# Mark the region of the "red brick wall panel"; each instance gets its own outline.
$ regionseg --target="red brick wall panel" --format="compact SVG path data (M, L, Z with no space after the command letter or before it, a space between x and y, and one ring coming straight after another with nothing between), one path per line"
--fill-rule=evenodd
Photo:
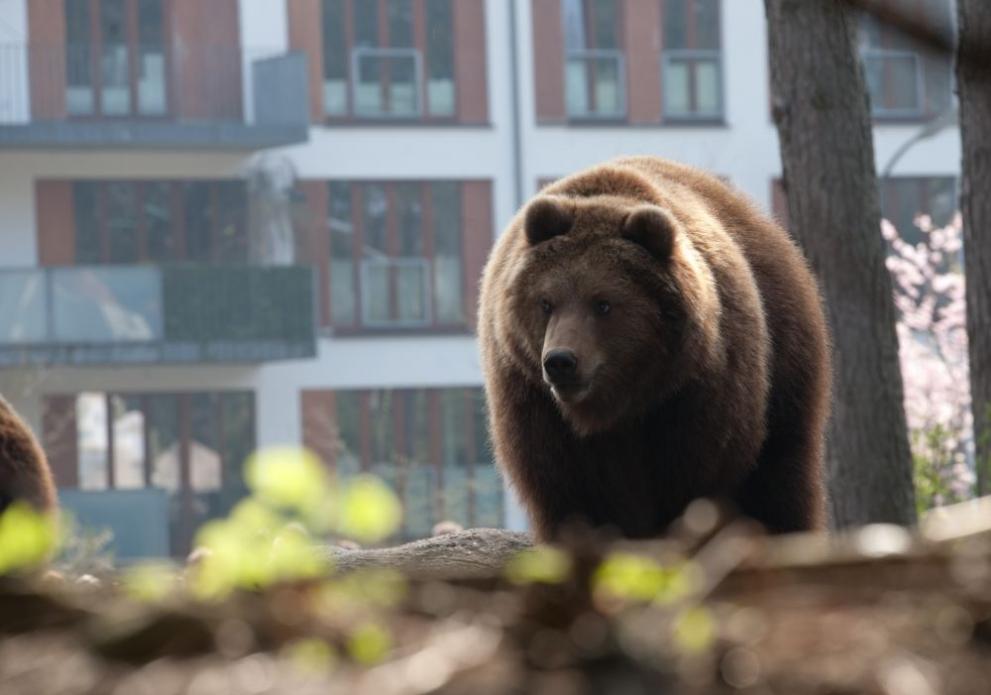
M560 0L532 0L532 23L533 35L532 40L534 64L533 69L535 92L536 113L538 122L562 122L566 120L564 85L564 38Z
M311 118L314 123L322 122L324 118L323 99L323 57L322 12L320 0L287 0L289 45L292 50L303 52L307 58Z
M73 188L70 181L42 180L35 183L37 246L38 264L44 266L72 265L75 261L75 230Z
M453 4L454 50L457 99L457 112L460 121L464 123L485 123L488 119L488 106L485 13L485 0L456 0Z
M29 0L27 4L28 24L28 74L30 93L31 116L33 120L58 120L66 117L65 92L66 88L65 57L66 30L64 8L64 0Z
M465 299L466 313L469 327L474 329L476 321L479 286L482 270L494 241L493 230L492 184L488 181L473 181L462 184L462 220L465 282Z

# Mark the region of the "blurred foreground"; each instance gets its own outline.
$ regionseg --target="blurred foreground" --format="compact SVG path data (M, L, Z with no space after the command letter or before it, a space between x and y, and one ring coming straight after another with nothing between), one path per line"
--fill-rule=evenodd
M616 543L586 533L561 548L530 548L525 537L504 531L472 530L447 534L396 549L363 550L320 547L327 574L236 589L220 597L193 597L200 558L189 567L157 576L150 567L97 579L48 574L10 578L0 583L0 685L3 694L36 693L469 693L684 692L929 694L984 692L991 674L991 497L931 512L916 534L892 526L871 526L841 537L806 535L769 539L740 523L723 523L712 505L696 502L667 541Z

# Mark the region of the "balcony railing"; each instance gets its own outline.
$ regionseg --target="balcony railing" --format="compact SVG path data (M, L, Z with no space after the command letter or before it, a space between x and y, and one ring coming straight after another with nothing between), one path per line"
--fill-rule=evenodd
M314 286L311 269L302 266L268 267L225 265L177 265L173 266L102 266L0 270L0 366L31 364L88 364L188 362L254 362L307 357L315 354Z
M596 50L568 51L566 58L566 98L568 117L578 119L621 119L626 117L626 91L625 58L620 50Z
M667 49L662 52L662 77L664 114L666 118L678 120L707 120L718 119L723 116L721 54L718 50Z
M120 145L246 147L276 146L305 140L308 117L305 58L300 54L266 55L244 50L237 46L190 46L178 44L47 45L27 44L0 44L0 146L50 145L89 146Z
M897 118L915 118L922 115L924 106L924 81L922 67L918 53L910 51L903 51L868 49L862 51L867 85L871 100L872 112L874 116Z

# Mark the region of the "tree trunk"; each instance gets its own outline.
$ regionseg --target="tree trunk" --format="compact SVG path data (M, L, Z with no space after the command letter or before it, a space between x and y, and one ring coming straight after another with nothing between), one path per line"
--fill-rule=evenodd
M833 335L834 351L834 402L827 449L831 521L835 528L872 522L915 523L912 463L904 411L891 279L885 265L868 98L854 40L855 16L840 0L765 0L768 24L774 119L779 133L790 229L804 250L819 279Z
M962 149L962 183L961 206L963 222L970 380L976 449L977 477L979 494L988 494L991 489L991 65L977 61L974 54L991 46L991 3L987 0L957 0L959 39L957 71Z

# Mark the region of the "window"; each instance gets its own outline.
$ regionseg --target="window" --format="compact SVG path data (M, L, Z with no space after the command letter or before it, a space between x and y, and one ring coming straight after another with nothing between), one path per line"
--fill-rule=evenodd
M930 215L934 224L938 227L946 226L951 222L958 208L958 202L955 179L951 177L893 177L882 181L880 186L882 211L883 217L894 225L903 239L910 243L920 243L924 238L915 223L916 217L921 214Z
M330 282L332 322L336 328L428 328L463 327L466 321L462 211L462 185L452 182L376 182L354 183L335 181L329 183Z
M64 0L66 27L66 104L69 115L84 117L160 117L168 114L168 99L166 78L168 57L164 32L163 0Z
M330 118L402 119L449 118L455 116L454 31L452 0L323 0L322 26L323 42L323 112Z
M918 243L923 240L922 235L915 223L916 217L921 214L930 215L936 227L948 225L958 209L958 197L955 178L951 177L890 177L879 182L880 203L882 216L894 225L903 239L910 243ZM781 179L772 181L772 211L777 219L787 226L787 198Z
M723 115L720 22L719 0L664 0L662 22L663 33L662 76L664 115L670 119L718 119Z
M223 515L246 493L241 470L244 462L255 446L254 397L249 392L129 394L89 392L76 395L74 410L60 411L61 419L73 420L71 427L66 422L45 419L45 441L59 441L74 431L75 441L69 444L75 450L77 487L90 491L154 488L164 489L169 492L171 514L169 529L173 554L182 555L188 552L190 540L195 529L207 520Z
M76 264L132 264L145 262L160 263L185 260L204 262L244 262L248 260L248 202L246 185L241 181L92 181L73 184L76 257Z
M861 20L860 33L861 52L873 115L877 118L922 118L943 112L950 106L952 99L952 68L950 58L926 51L910 38L866 14ZM929 22L935 25L949 26L951 22L949 0L904 0L905 4L923 14Z
M568 117L582 119L618 119L626 116L625 69L625 57L622 47L620 31L619 0L563 0L562 9L564 27L566 108Z
M434 523L451 519L465 526L502 526L504 503L501 479L493 463L488 441L484 397L481 389L473 388L447 389L350 390L333 392L333 408L304 414L304 421L319 421L321 428L329 432L331 462L339 475L347 476L366 471L379 475L397 492L403 504L404 520L401 535L406 538L429 536Z

